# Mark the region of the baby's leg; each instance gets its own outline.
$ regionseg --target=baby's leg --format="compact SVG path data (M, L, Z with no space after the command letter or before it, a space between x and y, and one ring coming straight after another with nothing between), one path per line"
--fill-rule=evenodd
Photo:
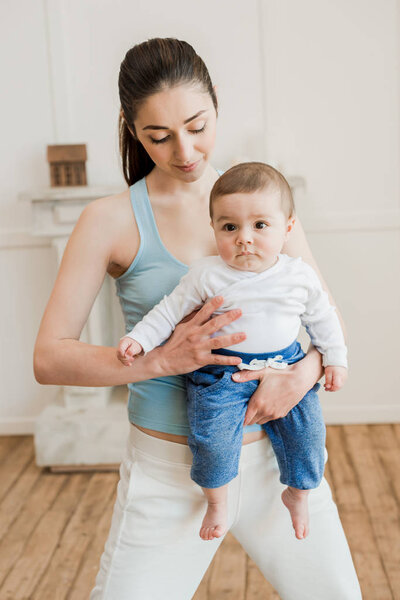
M249 395L246 391L252 382L239 385L231 380L231 371L211 366L189 374L187 383L188 399L188 417L190 428L188 444L193 454L193 462L191 470L191 477L203 490L208 502L207 510L200 531L200 536L204 541L222 537L227 529L227 491L228 483L237 476L243 436L243 423Z
M308 494L310 490L303 490L289 486L282 492L281 497L283 502L288 509L290 513L293 526L297 539L302 539L308 536L309 530Z
M211 540L216 537L218 538L225 534L227 529L227 502L228 484L223 485L223 486L215 488L202 488L203 492L207 498L208 504L207 510L200 529L200 537L204 540Z
M292 410L283 418L268 422L262 426L269 436L278 461L281 476L280 482L288 486L281 495L283 502L289 511L296 537L301 540L308 535L309 529L308 498L310 489L317 488L323 476L324 468L324 457L325 435L326 431L318 396L316 392L319 386L314 386Z

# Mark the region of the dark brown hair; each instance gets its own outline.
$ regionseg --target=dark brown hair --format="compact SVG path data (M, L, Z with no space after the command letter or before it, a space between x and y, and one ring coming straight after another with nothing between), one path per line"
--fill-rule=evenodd
M269 165L259 162L249 162L236 165L225 172L220 177L215 183L210 194L210 205L209 205L211 220L213 213L212 209L214 201L221 196L238 193L250 193L262 190L274 189L278 189L281 199L281 207L288 219L294 216L295 210L293 198L290 187L287 181L281 173Z
M135 134L134 121L139 107L148 97L159 92L166 87L173 87L180 84L198 84L211 96L214 106L217 112L217 100L207 68L190 44L186 42L172 38L154 38L136 45L129 50L121 64L118 83L121 106L123 113L119 119L119 137L120 149L124 177L129 186L148 174L155 165L140 142L133 136L129 129Z

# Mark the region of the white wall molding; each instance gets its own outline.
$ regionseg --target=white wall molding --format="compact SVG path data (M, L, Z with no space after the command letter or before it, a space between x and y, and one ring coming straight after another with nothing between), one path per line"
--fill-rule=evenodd
M4 251L19 248L46 247L51 248L51 241L50 237L42 237L34 236L28 229L24 230L14 229L16 230L0 231L0 250Z
M35 427L35 417L10 417L0 419L0 435L33 435Z
M326 231L335 232L372 231L395 230L400 228L400 209L398 210L374 211L329 212L318 214L309 214L299 211L304 227L307 232L322 232Z
M400 210L384 211L380 211L335 213L329 213L317 215L311 215L306 212L299 211L302 222L307 233L339 232L343 233L357 231L376 231L395 230L400 229ZM25 247L51 247L51 241L49 237L39 237L34 235L27 229L15 229L13 230L0 230L0 250L2 250Z
M371 404L359 405L360 404L343 406L342 404L335 406L333 404L330 406L323 406L323 413L326 425L360 424L393 423L400 423L400 405L377 405L371 406Z

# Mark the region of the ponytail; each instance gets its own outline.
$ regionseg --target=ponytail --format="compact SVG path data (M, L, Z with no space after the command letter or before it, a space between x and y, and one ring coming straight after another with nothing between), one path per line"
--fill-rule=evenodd
M142 145L131 133L124 118L120 114L119 121L119 145L122 162L123 175L129 187L150 173L154 165L154 163Z

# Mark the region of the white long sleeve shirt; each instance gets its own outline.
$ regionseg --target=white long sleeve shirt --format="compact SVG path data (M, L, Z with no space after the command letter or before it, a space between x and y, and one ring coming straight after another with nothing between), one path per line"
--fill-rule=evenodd
M312 267L299 258L293 258L281 253L276 264L260 273L238 270L229 266L218 256L210 256L196 261L169 296L165 296L127 335L141 344L146 353L159 345L170 336L177 324L188 314L216 295L223 295L224 301L217 314L238 308L242 309L242 316L218 331L216 335L224 335L245 331L247 339L226 349L253 354L279 351L288 346L297 338L301 323L305 327L313 344L323 356L323 366L347 366L347 352L341 327L337 314Z

